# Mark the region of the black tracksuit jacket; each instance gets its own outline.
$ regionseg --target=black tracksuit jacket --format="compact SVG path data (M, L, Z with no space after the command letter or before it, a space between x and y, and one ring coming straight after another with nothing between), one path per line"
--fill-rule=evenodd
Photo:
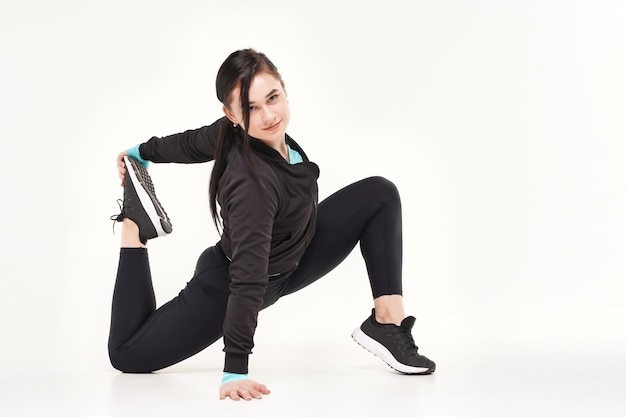
M223 324L225 360L225 372L247 373L248 356L254 347L253 338L267 283L270 275L291 271L296 268L315 232L319 168L309 160L305 153L293 139L286 135L287 144L302 155L303 163L291 165L276 151L259 140L251 138L253 170L250 165L243 147L242 131L238 129L237 145L229 154L227 167L219 183L218 200L224 230L218 245L229 259L230 292L225 320ZM208 126L161 138L153 137L138 148L143 159L157 163L201 163L213 160L218 132L222 124L230 122L225 117Z

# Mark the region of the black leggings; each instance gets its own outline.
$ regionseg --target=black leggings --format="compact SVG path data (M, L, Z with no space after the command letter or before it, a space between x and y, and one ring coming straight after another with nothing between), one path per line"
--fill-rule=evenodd
M217 246L206 249L199 257L193 278L178 296L157 309L152 283L147 250L143 248L121 248L119 263L113 297L111 323L108 348L112 366L124 372L151 372L177 363L201 351L221 337L229 293L228 260ZM385 178L371 177L345 187L319 203L316 232L297 269L290 273L271 278L266 291L263 308L268 307L282 296L298 291L325 275L341 263L359 242L368 273L373 297L392 294L402 294L402 227L400 199L396 187Z

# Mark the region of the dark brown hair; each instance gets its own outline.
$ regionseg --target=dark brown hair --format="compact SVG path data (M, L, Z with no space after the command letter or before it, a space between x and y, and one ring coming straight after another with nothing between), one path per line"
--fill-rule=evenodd
M232 92L239 87L241 108L243 119L241 124L246 129L241 129L230 123L223 123L219 131L214 158L214 164L211 174L209 188L210 209L215 226L219 227L219 215L217 211L217 199L219 188L219 182L226 168L228 155L236 145L237 136L243 136L243 144L251 169L255 171L251 156L250 139L248 132L250 118L249 91L251 81L258 73L267 73L274 76L282 83L282 79L275 65L269 60L265 54L258 52L253 49L243 49L231 53L218 70L216 81L216 92L218 100L229 109L232 104Z

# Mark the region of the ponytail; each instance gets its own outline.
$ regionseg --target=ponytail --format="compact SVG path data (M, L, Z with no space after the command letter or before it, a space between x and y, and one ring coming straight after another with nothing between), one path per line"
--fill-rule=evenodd
M253 173L258 179L258 174L253 159L248 128L250 124L249 97L248 97L251 81L256 74L263 72L271 74L282 82L282 79L275 65L264 54L251 49L244 49L233 52L222 64L216 78L216 92L218 100L228 107L232 91L239 87L241 108L243 119L241 124L246 129L239 129L226 121L220 126L209 187L210 209L214 223L219 230L221 222L217 207L217 199L220 180L226 169L229 154L237 146L236 142L242 141L246 157Z

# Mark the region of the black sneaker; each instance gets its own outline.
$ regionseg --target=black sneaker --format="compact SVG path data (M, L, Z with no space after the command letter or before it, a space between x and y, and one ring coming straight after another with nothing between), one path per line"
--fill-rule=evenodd
M411 331L416 320L413 316L408 316L402 321L400 327L393 324L383 324L379 323L375 320L374 309L371 316L366 319L361 326L355 329L352 334L353 339L363 347L380 358L392 368L399 372L406 374L430 374L434 372L436 366L434 362L418 353L418 348L415 344Z
M147 240L160 236L164 236L172 232L172 225L169 218L156 196L153 184L147 170L135 159L131 157L125 156L124 159L126 167L126 172L124 182L124 196L123 203L120 214L111 217L112 220L121 222L124 218L128 218L137 224L139 228L140 241L145 244Z

